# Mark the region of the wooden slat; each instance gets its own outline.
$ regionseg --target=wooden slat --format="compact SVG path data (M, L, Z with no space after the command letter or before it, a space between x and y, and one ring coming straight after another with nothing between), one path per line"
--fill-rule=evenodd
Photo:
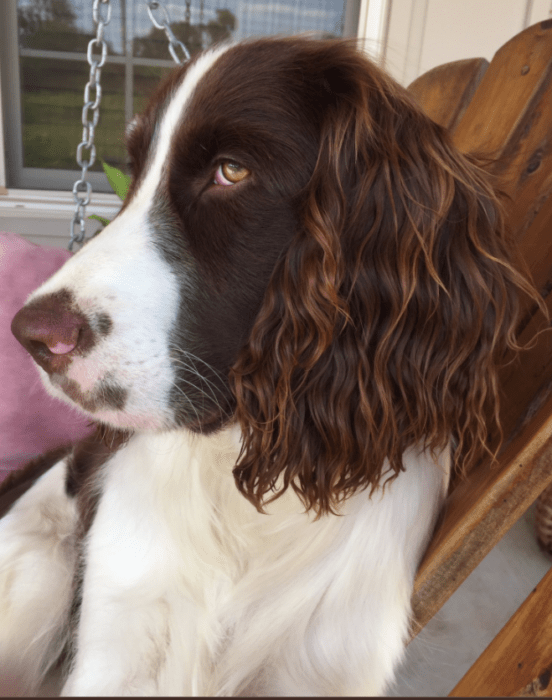
M545 21L532 26L515 36L497 51L472 100L456 133L456 142L460 148L471 150L474 146L487 152L500 154L508 151L510 143L518 130L524 127L519 117L525 110L525 106L534 104L541 84L547 73L552 49L550 34L552 27L552 21Z
M513 199L509 214L510 227L519 237L523 234L552 190L552 19L529 27L505 44L495 55L454 134L456 145L464 152L478 151L498 159L493 170L504 179L504 188Z
M545 576L510 620L451 692L449 697L552 696L552 623L552 568Z
M436 67L419 77L409 85L408 89L414 96L426 113L437 123L453 131L463 116L489 64L485 58L476 58L452 62Z
M474 471L467 480L458 485L449 498L443 520L421 564L415 583L412 603L415 621L412 637L424 626L507 531L521 516L552 480L552 395L533 419L509 446L495 466L488 464Z

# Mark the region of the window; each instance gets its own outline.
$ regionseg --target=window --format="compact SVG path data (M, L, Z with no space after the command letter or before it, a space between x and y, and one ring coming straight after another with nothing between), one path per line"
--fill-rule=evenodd
M7 183L12 188L70 189L77 173L76 148L82 137L83 90L90 74L86 54L88 43L95 35L91 0L3 0L0 4L0 60ZM174 66L163 30L152 28L144 0L111 0L112 16L104 37L108 45L108 59L101 72L102 95L99 122L95 135L97 161L88 175L95 191L110 191L101 167L102 158L112 165L124 167L125 154L122 138L125 123L142 108L161 77ZM296 33L314 30L324 36L355 36L361 0L189 0L164 0L175 35L184 42L192 53L217 41L254 35Z

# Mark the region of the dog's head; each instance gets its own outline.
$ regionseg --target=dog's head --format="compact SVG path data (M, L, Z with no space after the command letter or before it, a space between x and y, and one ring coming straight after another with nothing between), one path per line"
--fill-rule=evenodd
M236 416L243 432L243 449L235 474L240 489L258 506L269 491L292 485L308 506L324 512L358 488L377 485L387 465L398 474L403 452L413 444L441 450L455 434L461 454L470 459L485 440L484 410L497 399L496 363L514 341L518 290L532 291L513 265L500 207L488 178L473 158L458 154L446 132L425 116L407 93L346 42L293 39L264 39L208 51L174 72L155 94L144 114L131 123L127 136L133 181L120 215L35 293L13 321L14 332L42 368L46 384L55 395L67 398L95 419L115 427L160 430L183 426L208 433Z

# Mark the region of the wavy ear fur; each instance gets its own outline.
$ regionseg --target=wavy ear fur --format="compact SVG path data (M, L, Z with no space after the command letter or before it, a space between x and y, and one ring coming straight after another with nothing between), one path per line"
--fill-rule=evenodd
M259 509L292 486L307 507L319 514L334 512L341 501L360 489L375 489L384 478L395 478L403 468L402 455L414 445L438 453L453 439L457 466L462 469L482 453L489 430L498 424L497 370L507 348L515 348L520 290L534 297L532 286L519 271L515 251L508 238L500 202L489 177L474 158L458 153L447 133L423 114L408 93L351 47L341 42L314 44L304 79L320 88L321 115L318 160L303 200L300 229L276 268L248 342L231 373L244 445L234 473L238 487Z

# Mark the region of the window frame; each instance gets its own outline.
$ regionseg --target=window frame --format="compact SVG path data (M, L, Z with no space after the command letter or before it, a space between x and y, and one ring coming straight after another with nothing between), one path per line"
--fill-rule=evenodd
M9 99L10 95L20 95L20 85L19 56L87 62L86 53L27 49L19 50L17 36L17 0L7 0L0 8L0 18L5 19L0 24L0 95L5 126L0 134L0 149L4 154L4 183L5 187L8 180L11 188L33 190L37 189L44 190L46 181L52 184L51 190L57 191L71 189L74 182L79 177L79 170L75 161L75 169L53 169L24 167L22 155L22 122L21 103L19 99ZM133 67L143 65L173 68L175 64L170 58L166 60L132 57L132 42L126 42L124 55L109 55L108 62L125 66L125 121L131 121L133 114ZM104 173L91 171L86 174L94 191L111 192Z
M3 0L0 4L0 195L9 196L10 189L17 193L18 202L22 201L25 192L29 192L29 200L36 201L32 193L50 191L58 193L67 192L68 199L72 201L71 189L80 172L76 163L73 170L59 170L22 167L22 117L20 100L12 98L20 91L19 55L77 60L86 60L86 54L25 49L19 53L17 29L17 9L16 0ZM367 31L374 33L374 7L381 6L380 16L384 16L392 0L349 0L344 17L344 36L354 36L357 25L356 36L367 38ZM138 65L171 67L175 64L170 60L136 58L131 55L131 42L127 42L124 55L109 56L108 61L127 65L125 72L125 116L128 121L132 118L132 75L132 67ZM89 172L87 178L91 184L94 192L106 193L109 189L105 175L99 172ZM380 21L376 36L368 36L380 44L385 34L384 22ZM372 25L367 24L371 11ZM45 188L46 181L51 187Z

